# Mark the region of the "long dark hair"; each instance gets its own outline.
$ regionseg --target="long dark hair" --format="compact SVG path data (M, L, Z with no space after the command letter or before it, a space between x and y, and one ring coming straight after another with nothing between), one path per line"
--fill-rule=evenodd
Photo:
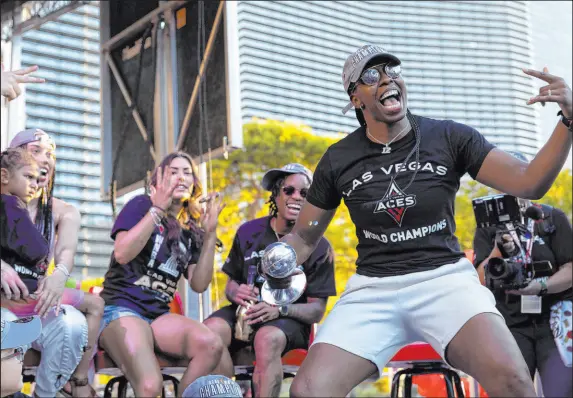
M182 254L179 245L182 228L191 231L194 249L200 251L203 241L204 231L199 225L199 220L201 213L201 208L198 202L203 193L203 191L195 163L189 154L179 151L168 154L155 169L150 179L150 186L156 186L157 182L157 172L159 168L163 169L164 174L174 159L178 158L182 158L188 161L191 167L193 177L194 181L192 190L189 198L184 200L183 205L179 213L174 217L168 214L166 218L165 225L167 233L167 244L178 259Z
M51 172L52 174L48 182L47 187L39 188L41 192L38 202L36 217L34 222L40 232L48 242L51 249L53 242L53 235L54 231L52 231L53 225L53 192L55 183L56 171L56 164L55 160ZM20 146L19 148L27 151L27 143Z

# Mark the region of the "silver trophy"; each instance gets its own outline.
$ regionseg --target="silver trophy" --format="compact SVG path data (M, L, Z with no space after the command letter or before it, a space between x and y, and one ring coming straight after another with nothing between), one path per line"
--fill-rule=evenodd
M290 245L282 242L275 242L267 247L264 252L261 262L261 271L266 280L263 284L261 291L262 300L267 303L274 306L280 306L289 304L295 302L303 293L306 287L306 276L302 268L297 265L297 258L296 253Z

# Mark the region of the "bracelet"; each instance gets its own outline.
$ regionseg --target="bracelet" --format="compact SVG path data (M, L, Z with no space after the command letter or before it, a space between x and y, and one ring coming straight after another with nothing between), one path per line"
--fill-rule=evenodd
M156 209L160 211L164 214L166 213L166 210L156 205L152 205L151 207Z
M547 294L547 286L545 282L546 281L539 281L541 288L537 296L543 296Z
M61 271L66 277L67 278L71 277L69 271L65 265L60 263L61 264L57 264L54 270L54 272L57 270Z
M164 229L163 225L162 224L163 215L158 214L158 212L154 205L149 209L149 213L155 225L159 230L160 233L163 233Z

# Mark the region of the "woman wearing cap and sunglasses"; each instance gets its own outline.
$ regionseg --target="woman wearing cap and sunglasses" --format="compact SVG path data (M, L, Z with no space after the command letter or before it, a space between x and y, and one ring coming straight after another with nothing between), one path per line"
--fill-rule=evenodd
M356 111L361 127L330 147L319 162L307 198L292 232L281 240L296 249L298 263L305 261L331 221L343 198L356 228L358 240L357 274L351 277L345 291L323 324L291 387L291 396L345 396L357 385L372 374L380 373L393 355L403 346L415 341L427 341L451 365L476 378L491 396L534 396L535 392L527 367L516 343L495 306L495 301L490 291L481 285L474 267L465 257L454 234L454 201L462 176L467 173L484 184L519 197L538 199L548 190L564 164L571 146L571 132L567 126L569 119L558 122L553 135L529 165L494 147L479 133L471 127L451 121L436 120L412 115L407 108L407 89L400 73L400 59L376 46L364 46L347 58L343 71L343 82L351 102ZM542 79L549 84L527 103L556 102L566 117L573 117L571 90L562 79L544 72L524 70L526 74Z

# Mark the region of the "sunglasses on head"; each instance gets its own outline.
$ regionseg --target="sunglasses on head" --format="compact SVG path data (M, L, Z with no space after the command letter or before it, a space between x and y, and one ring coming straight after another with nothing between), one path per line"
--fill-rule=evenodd
M402 70L400 65L387 63L385 64L381 64L370 67L363 72L358 80L358 81L365 85L370 86L379 85L383 73L387 75L390 79L394 80L400 78ZM348 91L353 92L356 87L356 84Z
M1 357L1 360L8 360L13 358L16 357L16 358L19 362L23 362L24 358L24 353L25 355L26 349L23 347L19 347L15 349L14 352L3 357Z
M297 190L297 188L296 188L292 186L286 186L282 188L282 191L288 196L292 196ZM300 189L298 189L299 192L301 196L301 197L306 198L308 191L308 189L304 188Z

